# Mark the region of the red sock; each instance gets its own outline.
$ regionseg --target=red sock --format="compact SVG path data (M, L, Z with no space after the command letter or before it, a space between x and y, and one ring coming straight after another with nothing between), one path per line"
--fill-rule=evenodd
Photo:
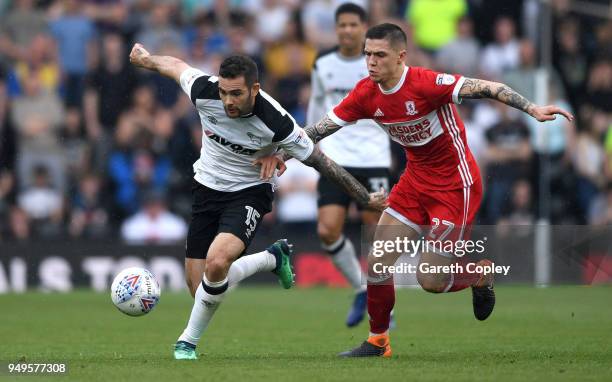
M390 315L395 303L395 294L393 281L392 283L378 284L368 284L367 289L367 301L368 311L370 318L370 332L378 334L383 333L389 329Z
M452 284L446 292L454 292L462 290L467 288L475 284L479 280L481 275L478 273L469 273L466 268L468 264L475 264L475 262L471 262L466 259L460 259L455 263L461 265L461 272L454 272L451 279Z

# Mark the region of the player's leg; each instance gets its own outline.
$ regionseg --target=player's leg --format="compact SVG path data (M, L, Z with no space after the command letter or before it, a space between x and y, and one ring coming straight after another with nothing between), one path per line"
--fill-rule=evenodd
M196 359L195 348L221 302L225 296L229 285L228 280L228 272L231 265L244 251L245 245L241 239L230 233L221 232L217 235L211 244L206 257L206 267L201 283L196 290L194 303L187 326L179 337L175 347L175 359Z
M317 229L322 247L329 256L335 266L343 275L355 291L355 296L353 304L347 316L346 325L352 327L362 321L365 313L366 292L365 285L362 281L362 272L353 243L343 233L347 210L351 202L350 197L341 189L326 178L320 178L318 185L319 200L318 219Z
M218 232L220 218L223 200L222 199L224 193L207 188L193 179L192 193L193 197L192 212L185 247L185 275L188 288L192 297L195 297L196 290L201 285L206 265L206 258L210 247Z
M491 314L495 303L495 295L493 289L493 274L485 272L482 266L491 265L490 260L485 259L476 261L471 254L462 252L460 257L438 248L422 253L416 279L425 290L434 293L454 292L472 287L474 313L477 319L484 320ZM480 182L469 187L453 192L429 192L424 203L431 217L431 228L427 239L441 243L451 241L456 243L469 240L472 223L475 217L481 202L481 192ZM420 272L424 270L440 270L439 266L449 266L452 265L452 272ZM423 268L421 264L428 266Z
M186 282L189 290L192 297L195 297L195 293L197 289L201 283L203 275L205 270L206 260L202 259L186 258L185 261L185 270Z
M201 284L196 291L194 305L186 328L180 337L175 347L175 359L194 359L196 346L222 300L225 296L229 286L234 285L258 271L272 271L278 275L284 287L289 288L294 281L289 259L291 249L286 240L279 240L264 251L240 258L254 236L263 216L271 210L271 187L267 185L260 185L223 197L224 208L218 220L218 234L208 248L205 269Z
M385 252L381 255L370 251L368 258L368 272L367 301L368 313L370 317L370 331L368 339L356 348L340 354L340 356L346 357L391 356L391 350L388 332L391 314L395 301L395 293L393 275L385 267L392 266L402 254L399 248L395 247L391 250L382 246ZM374 237L374 242L395 242L397 238L406 238L410 240L416 240L422 235L415 224L406 224L407 218L401 218L393 211L389 209L380 218Z

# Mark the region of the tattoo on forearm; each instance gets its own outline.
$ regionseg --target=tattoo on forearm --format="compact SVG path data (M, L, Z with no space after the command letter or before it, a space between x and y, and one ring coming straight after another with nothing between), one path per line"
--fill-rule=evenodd
M369 203L370 197L367 189L343 168L326 156L316 147L313 152L303 163L316 169L319 173L335 182L343 188L361 206L365 206Z
M531 102L508 86L504 84L477 79L467 78L460 90L459 95L462 98L474 99L485 98L495 99L510 106L528 113L533 105Z
M327 115L325 117L315 124L306 128L305 127L305 131L315 144L327 136L332 134L342 127L334 123Z

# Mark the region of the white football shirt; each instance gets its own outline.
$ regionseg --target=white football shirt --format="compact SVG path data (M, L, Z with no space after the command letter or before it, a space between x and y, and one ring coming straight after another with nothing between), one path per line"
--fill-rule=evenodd
M311 74L311 96L308 107L307 122L309 126L316 123L338 104L353 88L358 82L369 74L363 54L354 58L348 58L341 56L337 48L319 55ZM382 130L376 122L369 120L358 120L355 124L343 128L319 142L319 146L324 153L341 166L361 168L389 167L391 163L390 142L386 132Z
M259 184L271 182L260 179L260 168L253 166L252 161L261 157L268 156L281 148L301 162L310 156L314 148L313 142L291 116L270 96L261 89L256 97L253 111L248 115L237 118L229 118L226 114L219 93L217 77L206 74L196 68L189 68L180 75L181 87L194 103L199 114L203 130L201 156L193 165L196 180L205 186L220 191L228 192L236 191Z

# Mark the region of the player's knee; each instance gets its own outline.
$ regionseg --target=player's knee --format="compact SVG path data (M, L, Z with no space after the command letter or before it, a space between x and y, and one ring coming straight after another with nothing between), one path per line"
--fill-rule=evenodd
M209 280L214 279L215 280L224 278L226 276L230 266L231 266L231 261L227 257L221 256L213 256L208 258L206 264L206 276Z
M340 238L341 234L340 230L335 229L328 224L322 223L318 223L317 229L318 235L323 244L328 245L334 244Z
M417 280L421 287L426 291L432 293L443 293L448 283L448 277L445 277L445 275L435 275L417 272Z

